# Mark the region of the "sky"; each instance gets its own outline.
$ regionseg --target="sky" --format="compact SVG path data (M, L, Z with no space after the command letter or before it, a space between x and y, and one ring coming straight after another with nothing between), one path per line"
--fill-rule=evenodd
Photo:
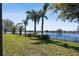
M13 24L16 24L22 22L22 20L26 19L27 14L25 13L26 11L34 9L35 10L40 11L38 10L42 9L43 4L39 3L3 3L2 6L2 18L5 19L9 19L15 23ZM65 22L58 19L57 21L57 18L59 14L59 12L57 13L53 13L53 12L49 10L46 14L47 18L48 16L48 20L46 19L44 19L44 30L49 30L53 31L54 30L61 29L65 31L73 31L77 30L77 28L79 24L72 22L65 21L67 22ZM34 25L33 21L30 20L28 21L27 30L34 30ZM39 24L37 22L37 28L35 29L40 30L41 30L41 18Z

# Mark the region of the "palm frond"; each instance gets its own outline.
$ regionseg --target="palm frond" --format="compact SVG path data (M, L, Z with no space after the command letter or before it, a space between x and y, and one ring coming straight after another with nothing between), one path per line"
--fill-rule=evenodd
M47 19L49 18L47 16L43 16Z
M50 3L45 3L43 6L43 12L46 12L48 8L49 4Z

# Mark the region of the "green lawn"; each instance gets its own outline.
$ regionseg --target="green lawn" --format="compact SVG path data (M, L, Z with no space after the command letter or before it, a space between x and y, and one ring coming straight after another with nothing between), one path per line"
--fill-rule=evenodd
M3 34L3 55L6 56L19 56L17 55L22 56L26 56L24 55L29 56L41 56L39 55L46 56L79 56L79 43L71 42L67 42L59 40L55 40L49 41L46 43L41 43L41 41L39 40L35 40L35 38L33 37L26 37L17 35L9 34Z

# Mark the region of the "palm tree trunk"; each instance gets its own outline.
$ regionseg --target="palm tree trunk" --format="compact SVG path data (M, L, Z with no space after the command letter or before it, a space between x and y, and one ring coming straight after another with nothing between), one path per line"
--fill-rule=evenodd
M79 25L77 28L77 31L79 31Z
M25 37L26 35L26 25L25 27Z
M20 29L19 34L22 35L22 30L21 31Z
M6 34L6 30L4 30L5 35Z
M79 26L78 24L77 30L78 32L79 30ZM79 24L79 16L78 18L78 22Z
M12 34L15 34L16 29L14 27L12 30Z
M34 36L36 36L36 19L34 22Z
M43 27L44 21L42 16L42 20L41 29L41 39L43 39Z

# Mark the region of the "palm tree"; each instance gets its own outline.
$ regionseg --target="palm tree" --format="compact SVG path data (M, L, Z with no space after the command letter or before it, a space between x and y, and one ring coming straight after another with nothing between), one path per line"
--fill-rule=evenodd
M22 31L24 30L24 27L22 23L17 23L16 26L17 30L19 30L19 35L22 35Z
M32 19L33 22L34 20L34 36L36 36L36 22L40 23L39 22L40 18L38 15L38 12L34 10L29 11L25 12L28 14L28 19Z
M28 23L28 16L25 21L24 19L23 21L25 29L24 32L25 30L25 37L26 35L26 27Z
M43 27L44 23L44 16L47 20L48 19L46 15L45 15L48 9L49 4L47 3L45 3L42 10L39 11L39 14L42 19L41 28L41 39L43 39L43 28L44 26Z

